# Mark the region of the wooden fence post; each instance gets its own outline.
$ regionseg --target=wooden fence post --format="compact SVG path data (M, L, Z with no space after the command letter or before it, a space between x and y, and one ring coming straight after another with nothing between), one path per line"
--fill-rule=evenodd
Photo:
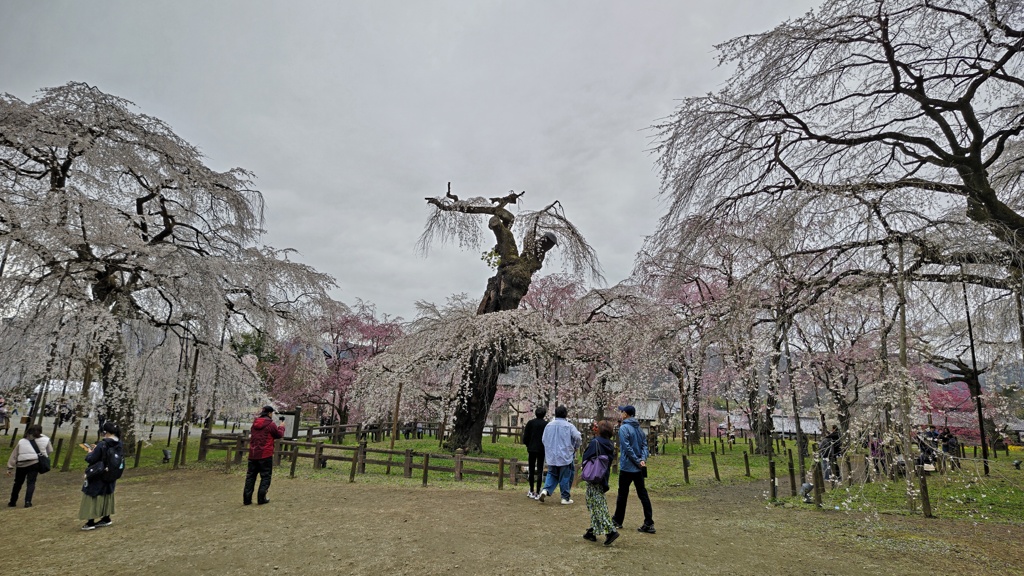
M365 474L365 465L366 455L367 441L363 440L359 442L358 449L358 472L361 474Z
M198 454L197 458L197 462L201 462L206 460L209 438L207 430L204 428L201 432Z
M791 496L796 497L797 495L796 478L794 462L792 449L788 449L788 468L791 490Z
M689 462L688 457L684 454L682 457L683 464L684 478L685 483L689 485Z
M750 477L751 475L750 471L749 456L747 451L744 451L743 458L744 456L745 474L746 477Z
M297 464L298 457L299 447L298 445L293 445L292 448L290 460L290 478L294 478Z
M323 443L318 442L315 448L314 453L314 458L313 469L316 470L321 469L323 466L322 460L321 460L323 452Z
M18 439L17 437L20 429L16 427L10 439L9 446L12 449L14 445ZM87 438L88 427L86 427L86 434L83 435L83 438Z
M358 455L358 448L354 449L351 455L351 465L349 477L349 482L352 483L354 482L359 460Z
M429 460L430 456L428 452L427 454L424 454L423 465L422 486L426 487L428 483Z
M225 473L229 473L231 468L232 460L232 449L233 447L229 445L226 450L225 461ZM237 442L236 445L237 447Z
M236 442L234 458L234 464L239 465L242 461L244 450L243 451L244 441L244 436L236 439Z
M138 468L139 464L140 458L143 443L140 439L137 443L134 460L133 468Z
M518 486L519 464L518 459L514 458L510 460L510 478L512 482L513 486Z
M455 465L454 467L455 471L454 473L456 481L462 481L462 473L464 449L460 448L455 451Z
M179 465L179 460L181 455L181 451L182 445L181 441L177 441L176 445L172 469L178 469Z
M717 463L716 452L711 452L711 458L713 466L716 481L721 481L720 478L719 471Z
M412 450L406 448L404 458L403 473L403 477L407 478L411 478L412 472Z
M821 461L815 461L813 469L813 480L814 502L817 507L822 507L822 495L824 482Z
M777 499L777 488L776 465L774 460L769 462L770 493L770 501L775 502Z
M924 470L923 466L917 466L916 469L917 474L920 481L921 495L922 508L925 518L934 518L932 512L928 490L926 475L927 474Z
M504 476L505 466L504 457L499 457L498 465L499 469L498 489L503 491L504 483Z

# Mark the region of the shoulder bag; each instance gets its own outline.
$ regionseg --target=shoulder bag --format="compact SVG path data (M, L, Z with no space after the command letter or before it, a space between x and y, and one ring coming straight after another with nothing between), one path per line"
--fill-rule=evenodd
M37 454L38 460L38 473L43 474L51 470L51 465L49 457L40 451L34 439L27 439Z

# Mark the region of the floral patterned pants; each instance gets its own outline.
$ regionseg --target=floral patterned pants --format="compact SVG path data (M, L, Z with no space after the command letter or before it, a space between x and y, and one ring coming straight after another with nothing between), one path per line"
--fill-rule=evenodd
M599 484L587 483L586 494L586 504L591 516L591 529L595 535L601 535L615 532L616 530L609 512L604 492Z

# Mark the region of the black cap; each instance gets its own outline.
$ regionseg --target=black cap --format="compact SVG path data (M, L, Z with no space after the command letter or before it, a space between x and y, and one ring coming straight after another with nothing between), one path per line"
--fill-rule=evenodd
M273 406L267 405L262 408L261 413L262 414L270 414L275 412L275 410Z

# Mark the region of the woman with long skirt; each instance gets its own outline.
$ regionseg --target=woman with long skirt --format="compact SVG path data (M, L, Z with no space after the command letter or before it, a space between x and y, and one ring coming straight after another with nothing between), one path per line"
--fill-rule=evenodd
M115 513L115 496L116 480L106 481L102 474L89 478L87 474L82 488L83 496L80 507L79 515L80 519L88 519L87 523L83 525L82 530L93 530L99 527L106 527L112 524L111 515ZM108 419L101 428L104 434L103 439L97 443L85 458L86 462L91 465L101 462L108 462L107 453L113 449L121 454L120 429Z

